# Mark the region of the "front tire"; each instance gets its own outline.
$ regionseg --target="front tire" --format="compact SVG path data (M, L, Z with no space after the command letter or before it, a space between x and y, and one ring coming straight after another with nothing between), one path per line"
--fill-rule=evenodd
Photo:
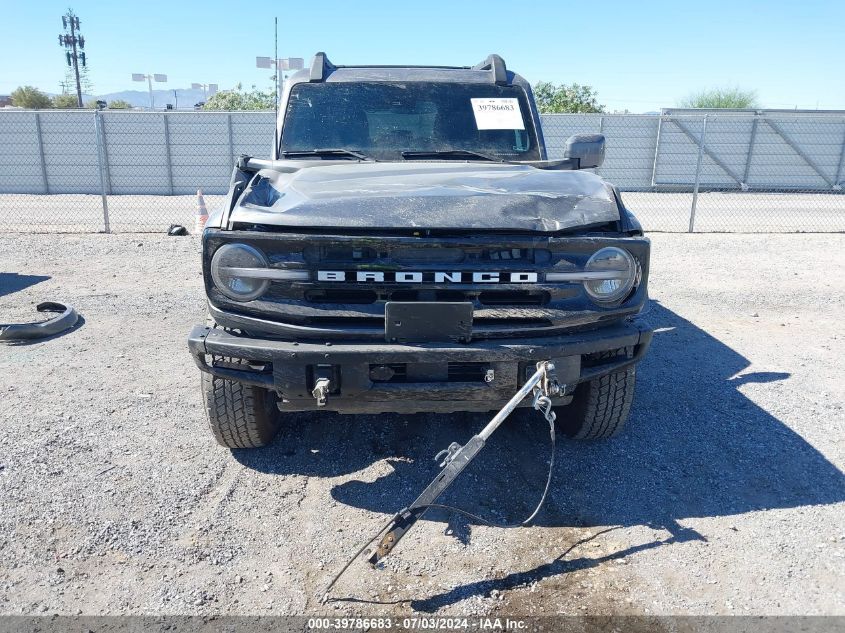
M256 448L265 446L273 441L280 428L280 413L276 405L276 395L271 391L216 377L203 371L201 378L201 383L206 413L210 427L218 443L229 448ZM218 361L238 362L236 359L214 358Z
M572 403L565 407L557 409L559 426L564 434L572 439L583 440L604 439L616 436L620 433L629 415L635 389L636 377L636 367L632 365L626 369L579 384L576 388Z

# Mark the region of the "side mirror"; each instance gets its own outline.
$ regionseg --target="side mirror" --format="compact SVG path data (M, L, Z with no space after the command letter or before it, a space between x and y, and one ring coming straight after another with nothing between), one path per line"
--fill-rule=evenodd
M578 134L570 137L566 143L564 157L572 159L578 159L579 163L578 169L595 168L601 166L603 162L605 154L605 137L601 134Z

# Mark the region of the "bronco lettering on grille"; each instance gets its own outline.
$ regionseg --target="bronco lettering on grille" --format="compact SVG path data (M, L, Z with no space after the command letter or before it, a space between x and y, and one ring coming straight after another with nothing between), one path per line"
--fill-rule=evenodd
M317 280L329 282L374 283L503 283L536 283L539 275L535 272L506 272L490 271L480 272L442 271L325 271L317 271Z

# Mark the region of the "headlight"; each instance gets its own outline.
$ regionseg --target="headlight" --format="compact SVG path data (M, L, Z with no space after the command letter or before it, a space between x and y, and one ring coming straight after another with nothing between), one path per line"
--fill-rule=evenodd
M256 248L243 244L227 244L220 247L213 255L210 268L212 278L216 287L226 296L236 301L246 302L254 300L265 293L270 283L269 279L256 277L256 269L265 269L269 266L266 257Z
M601 249L592 255L585 266L586 279L584 283L585 290L594 300L604 303L611 303L623 299L631 290L635 282L637 270L633 257L625 250L614 247L607 247Z

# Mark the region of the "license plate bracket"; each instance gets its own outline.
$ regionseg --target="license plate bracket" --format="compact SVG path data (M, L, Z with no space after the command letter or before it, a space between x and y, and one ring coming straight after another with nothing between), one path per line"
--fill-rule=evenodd
M473 315L473 304L469 302L386 302L385 307L385 337L387 342L409 343L414 342L469 342L471 338Z

